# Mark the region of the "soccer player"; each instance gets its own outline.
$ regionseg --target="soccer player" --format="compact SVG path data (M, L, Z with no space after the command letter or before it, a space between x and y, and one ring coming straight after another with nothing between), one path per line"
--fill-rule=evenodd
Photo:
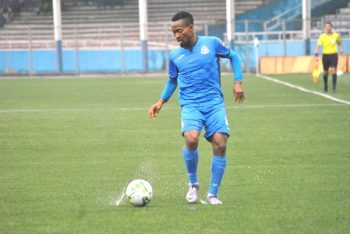
M322 60L324 71L323 75L324 83L324 91L328 93L328 73L330 72L332 75L333 92L337 91L336 90L337 76L338 52L337 48L337 44L339 45L340 53L343 53L343 47L341 43L341 36L337 33L332 31L332 22L326 22L324 28L325 32L321 34L318 40L317 45L315 49L315 53L316 61L318 61L318 52L320 47L323 46Z
M230 59L234 73L234 82L233 89L235 100L241 103L244 99L244 93L242 87L242 74L240 61L236 53L225 46L218 37L197 36L194 31L194 23L193 16L187 12L182 11L175 14L172 18L171 29L173 34L180 46L170 52L169 57L169 78L160 97L159 101L152 105L149 110L148 115L152 118L156 117L161 109L163 104L167 102L174 92L177 86L179 86L179 103L181 106L181 116L182 132L185 142L183 149L183 156L189 180L189 188L186 198L189 203L195 203L199 201L199 182L197 176L198 154L198 142L200 133L203 127L205 127L205 137L212 145L213 153L211 167L211 178L209 191L207 197L208 204L218 205L223 203L217 197L220 184L222 180L226 166L226 146L227 140L230 134L229 129L220 81L219 58L226 58Z

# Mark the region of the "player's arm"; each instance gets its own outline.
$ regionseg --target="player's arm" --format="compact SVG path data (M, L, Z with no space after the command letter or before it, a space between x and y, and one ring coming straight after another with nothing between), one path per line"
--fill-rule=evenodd
M244 99L244 92L242 86L242 74L241 63L239 58L235 52L222 43L222 42L219 38L213 37L213 40L216 46L216 52L217 56L230 59L231 65L234 75L234 83L233 90L235 101L241 103Z
M317 44L315 48L315 57L319 56L318 55L319 49L321 45Z
M343 46L341 42L339 45L340 54L343 54L344 52Z
M322 45L322 36L320 36L317 42L317 44L315 48L315 56L316 60L318 60L319 50L319 49Z
M339 46L339 50L340 54L343 54L344 51L341 39L340 35L339 34L337 42Z
M161 109L164 103L166 103L170 98L176 89L177 85L177 79L175 79L169 78L164 88L160 98L156 103L151 106L148 112L149 117L152 118L156 117Z
M230 48L230 51L228 57L230 59L232 68L234 75L234 85L233 89L235 101L239 103L244 101L245 98L244 93L242 86L242 77L243 79L242 72L241 63L239 58L236 53L232 50Z
M164 103L166 103L170 98L176 89L177 85L177 73L178 73L176 65L173 63L171 59L169 61L169 78L164 88L160 98L158 101L149 108L148 114L150 118L155 118L159 113Z

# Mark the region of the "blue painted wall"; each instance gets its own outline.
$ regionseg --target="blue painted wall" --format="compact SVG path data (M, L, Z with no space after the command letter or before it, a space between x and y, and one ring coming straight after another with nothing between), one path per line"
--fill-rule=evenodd
M121 62L122 54L120 50L83 50L78 52L78 56L74 50L63 50L63 73L75 73L79 68L79 72L85 73L102 72L122 72L122 64ZM30 73L30 53L27 51L0 51L0 73ZM34 73L57 73L57 66L55 52L54 50L34 50L32 53L32 68ZM123 70L128 71L142 71L142 54L140 50L126 50L123 54L125 61ZM159 50L150 50L148 54L149 66L149 71L157 71L165 69L164 60L165 51ZM77 56L80 59L77 66Z
M122 71L121 61L122 55L121 51L117 50L85 50L79 52L79 72L84 73L97 73L120 72ZM29 73L30 69L29 55L29 51L0 51L0 74L9 73ZM304 56L304 41L287 41L285 45L283 42L273 42L261 43L258 48L259 56ZM55 50L36 50L32 52L32 60L33 72L38 74L43 73L57 73L57 68ZM250 71L254 71L256 67L254 48L252 44L236 44L235 49L246 69L249 68ZM124 53L124 72L137 71L142 71L142 54L141 50L126 50ZM165 50L150 50L148 54L149 66L149 71L165 71ZM76 52L71 50L63 50L63 73L75 73L77 68L76 60L77 62ZM350 39L343 39L344 53L350 54ZM311 51L313 52L317 42L314 39L311 43ZM228 61L222 59L223 67L226 67Z

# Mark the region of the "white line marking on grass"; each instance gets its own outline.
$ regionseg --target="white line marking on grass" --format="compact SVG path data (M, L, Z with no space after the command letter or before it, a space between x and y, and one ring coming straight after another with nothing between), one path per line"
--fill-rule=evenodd
M292 107L296 108L303 107L315 107L334 106L344 106L344 104L282 104L278 105L251 105L243 106L245 105L239 106L230 106L226 108L231 109L257 109L274 108L288 108Z
M348 105L350 105L350 102L342 99L336 98L327 94L322 93L320 92L314 91L304 88L300 86L294 85L293 84L270 77L262 75L257 75L257 76L266 80L272 81L272 82L284 85L298 90L302 92L309 93L323 97L330 100Z
M60 109L4 109L0 109L0 113L21 113L50 112L85 112L94 111L101 112L105 111L116 112L122 112L143 111L147 111L148 109L149 108L136 107L132 107L128 108L127 107L123 108L100 108L102 109L96 108L88 108L84 109L82 108ZM302 107L310 107L333 106L341 106L345 104L290 104L282 105L284 104L278 105L243 105L245 104L241 105L227 106L227 109L252 109L275 108L288 108L293 107L297 108ZM165 110L180 110L180 107L165 107Z

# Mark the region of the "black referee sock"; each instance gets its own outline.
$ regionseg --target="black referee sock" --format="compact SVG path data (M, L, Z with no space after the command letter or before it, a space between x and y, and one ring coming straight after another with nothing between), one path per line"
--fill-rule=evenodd
M328 73L327 75L323 75L324 83L324 91L327 92L328 90Z
M332 76L333 90L334 92L336 90L337 76L337 74L333 74Z

